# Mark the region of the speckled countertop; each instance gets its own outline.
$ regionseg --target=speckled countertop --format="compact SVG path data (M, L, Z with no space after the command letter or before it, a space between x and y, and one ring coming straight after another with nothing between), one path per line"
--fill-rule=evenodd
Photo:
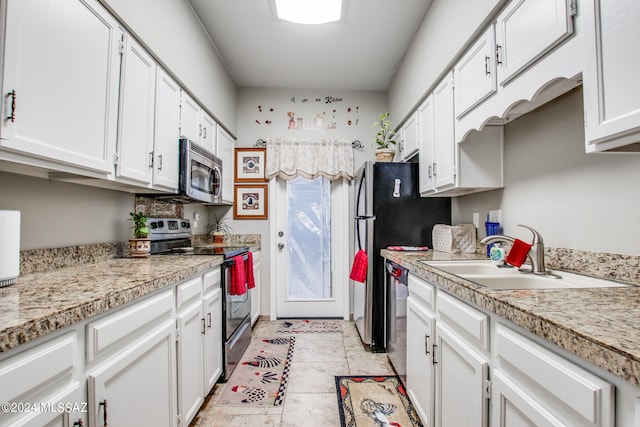
M537 290L492 290L420 262L424 260L486 259L486 257L470 255L453 255L434 252L395 252L382 250L383 256L408 268L411 272L450 293L502 317L595 365L635 385L640 385L640 286L606 288Z
M145 259L119 258L60 268L51 271L31 273L20 276L17 284L0 290L0 352L6 351L44 335L122 305L128 302L213 268L222 262L222 256L206 256L155 255Z
M260 249L260 235L232 235L230 240L215 245L206 239L193 241L194 251L199 256L165 255L154 255L144 259L122 258L122 248L117 245L102 244L28 251L21 253L21 274L17 284L0 289L0 354L37 338L93 316L104 312L208 270L222 263L223 257L216 254L216 249L225 246L249 247L254 251Z

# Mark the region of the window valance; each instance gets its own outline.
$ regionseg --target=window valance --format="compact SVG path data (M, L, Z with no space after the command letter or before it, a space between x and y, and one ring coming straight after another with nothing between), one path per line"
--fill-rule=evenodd
M308 140L280 139L267 139L267 161L266 170L268 178L277 177L287 180L293 179L298 176L310 179L322 176L330 180L335 180L342 177L351 180L353 176L354 161L352 143L346 140L330 140L326 139Z

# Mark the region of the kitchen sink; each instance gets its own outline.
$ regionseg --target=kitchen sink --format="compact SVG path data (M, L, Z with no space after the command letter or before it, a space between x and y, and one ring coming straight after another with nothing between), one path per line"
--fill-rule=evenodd
M516 268L510 267L506 267L500 268L490 261L477 260L475 261L420 261L423 263L455 275L479 274L494 275L512 275L515 273L519 274Z
M521 272L514 268L500 268L489 261L421 261L426 264L471 281L489 289L505 290L526 289L556 289L625 287L629 285L602 279L595 278L567 272L555 271L550 275L537 275Z

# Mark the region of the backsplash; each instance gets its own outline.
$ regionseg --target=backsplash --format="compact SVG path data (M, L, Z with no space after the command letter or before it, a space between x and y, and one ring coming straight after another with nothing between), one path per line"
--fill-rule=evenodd
M156 199L143 197L135 197L135 206L134 208L135 212L143 212L147 217L168 218L184 218L184 206L180 203L164 201Z

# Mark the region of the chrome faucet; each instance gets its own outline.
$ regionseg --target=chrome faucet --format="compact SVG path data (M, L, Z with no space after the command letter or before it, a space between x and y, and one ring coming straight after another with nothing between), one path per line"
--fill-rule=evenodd
M545 269L544 254L544 245L542 236L534 229L528 226L518 224L518 226L525 228L531 231L533 235L532 247L527 255L527 257L532 267L531 273L542 275L553 274ZM481 243L488 244L499 242L505 242L513 244L516 239L512 237L503 235L490 235L481 240Z

